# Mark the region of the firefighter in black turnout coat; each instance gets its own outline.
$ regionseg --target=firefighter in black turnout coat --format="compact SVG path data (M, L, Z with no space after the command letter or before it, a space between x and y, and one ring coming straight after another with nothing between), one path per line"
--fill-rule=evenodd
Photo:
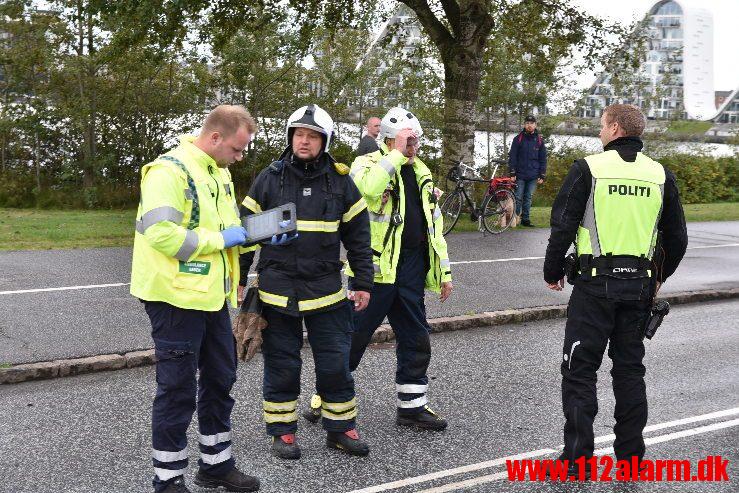
M264 378L263 383L263 409L268 435L272 436L272 454L283 459L299 459L300 449L294 440L297 429L297 400L300 393L301 349L303 341L303 320L306 326L315 362L317 391L322 400L321 416L327 434L327 446L356 455L367 455L369 449L357 434L355 422L357 411L353 379L349 370L349 355L351 344L351 309L362 310L367 306L373 278L369 223L365 202L349 175L349 167L334 161L328 152L333 130L333 120L325 111L315 104L299 108L289 119L286 130L288 147L279 158L259 174L242 204L242 216L267 210L291 202L296 203L297 233L287 245L266 244L261 249L257 267L259 296L264 306L264 316L268 324L263 333ZM355 290L361 292L352 304L347 298L341 280L340 242L345 247L349 264L355 274ZM245 282L257 245L241 254L241 271Z

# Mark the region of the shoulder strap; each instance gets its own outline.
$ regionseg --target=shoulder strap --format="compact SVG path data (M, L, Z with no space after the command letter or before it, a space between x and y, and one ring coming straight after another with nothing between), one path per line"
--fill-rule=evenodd
M192 209L188 225L188 229L192 230L199 226L199 202L197 190L192 177L184 163L173 156L169 155L162 155L157 159L167 161L175 164L178 168L184 172L187 178L188 190L185 190L186 198L192 200Z

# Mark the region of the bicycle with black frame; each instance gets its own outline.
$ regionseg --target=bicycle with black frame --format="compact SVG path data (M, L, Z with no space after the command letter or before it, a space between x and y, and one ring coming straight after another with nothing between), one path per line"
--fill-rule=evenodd
M450 181L456 183L455 188L444 196L441 202L440 207L443 217L443 235L447 235L455 226L459 218L464 204L466 204L472 221L477 221L479 231L494 234L498 234L508 229L515 220L516 202L515 194L516 184L510 177L494 177L500 164L508 164L502 160L490 160L496 164L490 179L464 176L463 171L469 167L458 161L449 171L446 178ZM472 193L467 191L467 186L473 183L486 183L488 186L479 207L471 197Z

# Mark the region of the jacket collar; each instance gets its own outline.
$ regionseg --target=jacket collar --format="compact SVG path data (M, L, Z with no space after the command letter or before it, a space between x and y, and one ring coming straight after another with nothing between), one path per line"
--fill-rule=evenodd
M294 158L291 147L289 145L277 160L284 162L283 165L301 178L313 178L325 174L329 168L335 161L333 157L327 152L323 152L316 162L307 164Z
M209 167L219 168L214 159L209 155L193 144L196 137L192 135L182 135L179 137L180 143L180 147L185 150L194 163L205 170Z
M635 162L637 155L643 147L643 141L638 137L620 137L610 142L604 147L604 151L616 150L623 161L630 162Z

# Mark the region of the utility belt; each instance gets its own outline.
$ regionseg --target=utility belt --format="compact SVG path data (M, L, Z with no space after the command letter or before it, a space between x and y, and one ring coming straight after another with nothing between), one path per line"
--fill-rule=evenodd
M639 257L631 256L621 256L608 254L598 257L594 257L591 255L581 255L578 259L579 277L585 280L591 279L598 276L606 276L621 279L639 279L651 277L651 260L643 256Z

